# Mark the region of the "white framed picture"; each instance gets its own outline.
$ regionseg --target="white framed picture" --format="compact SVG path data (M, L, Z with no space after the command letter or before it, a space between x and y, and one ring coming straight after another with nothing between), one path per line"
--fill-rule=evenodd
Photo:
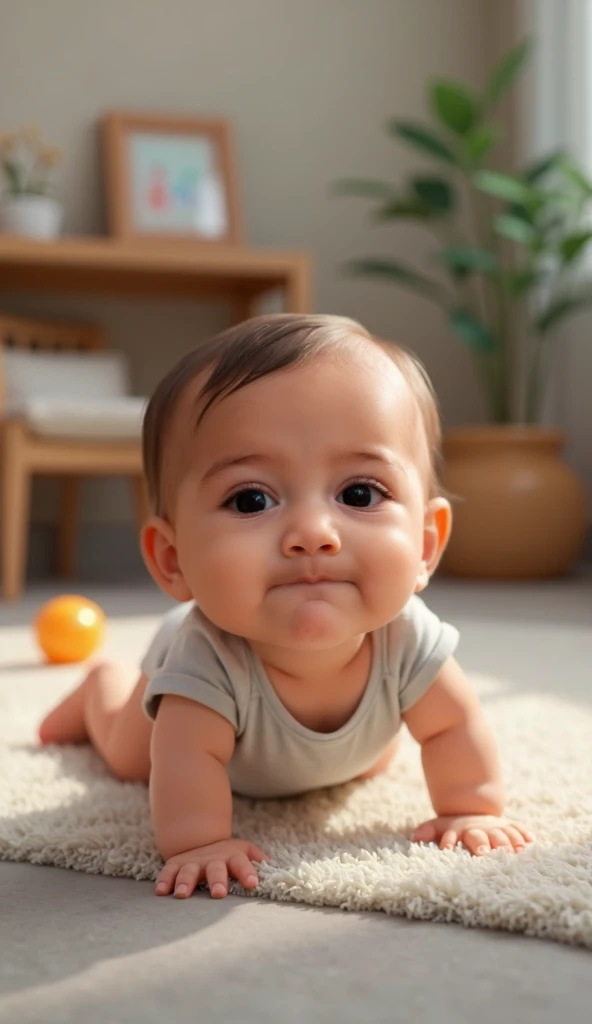
M120 238L189 239L207 242L239 243L241 239L238 221L238 208L229 127L225 121L112 112L103 118L103 133L109 225L112 234Z

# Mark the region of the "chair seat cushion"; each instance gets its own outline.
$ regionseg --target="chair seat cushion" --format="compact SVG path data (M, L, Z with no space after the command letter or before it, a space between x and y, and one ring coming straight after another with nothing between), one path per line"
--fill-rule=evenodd
M31 431L39 436L79 440L110 440L131 441L140 439L146 402L144 397L128 397L93 399L85 398L30 398L23 403L19 411Z
M24 404L31 399L43 398L52 400L85 397L93 400L119 398L129 395L129 386L127 360L122 352L111 350L92 352L48 352L13 349L6 349L0 354L6 387L6 407L9 415L20 412Z

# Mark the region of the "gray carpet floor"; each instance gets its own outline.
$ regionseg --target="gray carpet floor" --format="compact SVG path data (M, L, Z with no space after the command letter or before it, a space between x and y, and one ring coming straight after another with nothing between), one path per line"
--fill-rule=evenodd
M590 1021L592 998L592 962L589 951L523 936L387 917L379 913L357 913L235 897L215 902L202 892L189 901L157 900L150 883L96 876L26 864L0 863L0 1021L4 1024L46 1021L57 1024L106 1022L148 1024L161 1020L264 1024L274 1022L432 1021L527 1022ZM585 573L556 583L485 586L444 580L434 580L425 598L437 612L459 626L462 638L458 654L466 670L513 678L522 691L564 694L566 699L588 706L592 700L592 577ZM150 614L168 606L152 589L109 589L79 586L113 617ZM0 609L0 623L26 629L35 608L51 591L35 587L22 605Z

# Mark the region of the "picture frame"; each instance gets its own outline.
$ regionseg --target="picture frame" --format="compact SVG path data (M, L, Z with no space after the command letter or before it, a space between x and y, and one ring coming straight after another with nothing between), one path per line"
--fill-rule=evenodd
M242 237L237 190L237 177L230 126L224 119L171 116L141 112L109 111L102 118L102 141L108 226L111 235L121 240L182 241L212 245L242 243Z

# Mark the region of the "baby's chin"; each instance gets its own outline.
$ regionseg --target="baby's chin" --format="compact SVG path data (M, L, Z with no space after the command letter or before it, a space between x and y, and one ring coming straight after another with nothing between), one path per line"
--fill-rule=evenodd
M251 643L305 650L327 650L349 641L355 636L375 631L396 617L402 607L369 608L360 602L358 607L345 608L324 599L308 599L283 608L263 606L231 611L228 606L209 610L207 606L200 605L202 612L220 629Z
M350 615L324 601L308 601L298 607L293 609L279 621L269 623L268 635L265 641L288 647L295 647L308 650L324 650L338 645L365 631L357 616Z

